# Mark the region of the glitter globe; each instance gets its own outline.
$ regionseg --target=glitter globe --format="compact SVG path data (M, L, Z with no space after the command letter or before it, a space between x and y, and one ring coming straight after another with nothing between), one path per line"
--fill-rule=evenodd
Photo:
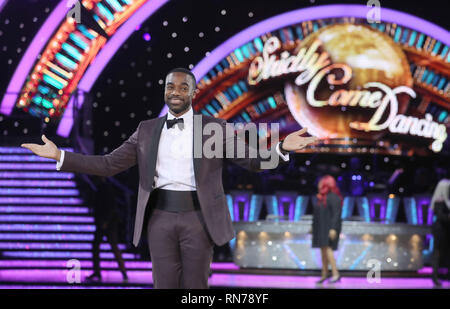
M367 86L367 83L379 83L393 89L399 86L412 87L413 81L407 59L401 48L387 35L368 26L346 23L327 26L306 37L292 54L297 54L302 48L308 50L316 42L321 43L317 49L317 54L327 53L329 64L342 64L349 68L346 82L341 84L330 84L328 79L332 73L336 79L340 79L344 74L342 69L333 69L318 82L314 90L313 98L328 103L322 107L313 106L308 99L308 87L311 87L311 81L302 85L298 85L292 81L285 84L285 93L289 108L295 119L312 134L321 138L359 138L377 140L385 134L387 130L377 131L371 131L357 130L351 127L349 123L367 123L374 114L377 108L368 107L361 104L335 104L330 106L330 97L341 98L352 98L348 91L354 90L353 98L357 100L357 91L376 92L380 88ZM399 113L404 113L408 106L410 96L404 92L397 95ZM389 107L380 119L388 118ZM336 92L343 93L340 97L336 96Z

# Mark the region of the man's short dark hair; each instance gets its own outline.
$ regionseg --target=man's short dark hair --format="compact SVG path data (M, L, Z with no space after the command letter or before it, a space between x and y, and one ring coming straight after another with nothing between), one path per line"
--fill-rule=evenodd
M166 76L167 76L172 73L179 72L189 75L192 79L193 81L193 85L195 88L196 84L196 79L193 73L189 70L179 67L181 68L176 68L171 70Z

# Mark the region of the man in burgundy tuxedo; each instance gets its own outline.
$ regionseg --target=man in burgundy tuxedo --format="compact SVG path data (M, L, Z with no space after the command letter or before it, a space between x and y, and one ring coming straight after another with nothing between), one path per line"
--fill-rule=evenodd
M31 150L37 155L57 160L57 170L75 172L103 176L111 176L138 164L139 172L139 183L133 242L137 247L144 227L147 233L152 265L154 288L207 288L214 243L222 246L235 236L222 184L222 169L224 156L214 156L206 155L201 151L200 156L195 155L197 149L202 150L209 137L203 134L199 136L194 132L203 132L202 128L210 124L218 126L225 132L230 126L225 120L194 113L191 104L195 93L196 83L194 75L188 70L179 68L171 71L166 77L165 90L165 102L170 110L167 115L141 122L132 136L119 147L107 155L85 155L59 150L54 143L42 136L45 145L25 144L21 145ZM251 149L244 141L234 134L230 136L224 133L220 135L223 149L245 149L245 156L226 156L227 160L253 171L261 171L264 160L259 153L253 158L248 157ZM287 152L303 148L316 141L316 137L301 137L306 132L305 128L292 133L270 150L271 157L280 155L285 161L289 159Z

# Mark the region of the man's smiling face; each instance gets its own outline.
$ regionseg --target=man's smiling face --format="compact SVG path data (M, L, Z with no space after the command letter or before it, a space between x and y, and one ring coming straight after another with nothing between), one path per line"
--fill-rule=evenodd
M165 102L172 113L173 114L179 114L184 112L191 106L195 88L194 82L191 76L182 72L174 72L167 75L166 79L165 90Z

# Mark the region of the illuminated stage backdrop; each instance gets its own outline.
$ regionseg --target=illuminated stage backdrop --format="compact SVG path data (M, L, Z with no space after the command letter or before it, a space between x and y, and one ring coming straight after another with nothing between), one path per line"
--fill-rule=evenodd
M259 23L234 36L216 49L193 69L199 81L198 86L199 90L194 103L194 109L206 115L223 118L232 122L279 123L282 136L293 130L306 126L311 134L319 137L322 143L300 152L374 153L404 155L439 153L447 139L450 122L450 64L450 34L445 30L427 21L401 12L382 8L379 23L369 23L366 18L370 8L357 5L333 5L303 9L279 15ZM261 139L270 136L270 132L259 131Z
M34 116L44 118L46 122L53 121L59 123L58 134L65 137L69 135L73 123L72 110L77 89L83 93L89 91L103 69L117 50L136 28L141 23L167 2L167 0L84 0L71 11L67 0L62 0L50 15L37 34L28 48L16 70L1 101L0 112L7 115L11 114L14 107L20 108ZM78 109L83 103L84 97L77 97ZM77 21L77 12L81 19Z

